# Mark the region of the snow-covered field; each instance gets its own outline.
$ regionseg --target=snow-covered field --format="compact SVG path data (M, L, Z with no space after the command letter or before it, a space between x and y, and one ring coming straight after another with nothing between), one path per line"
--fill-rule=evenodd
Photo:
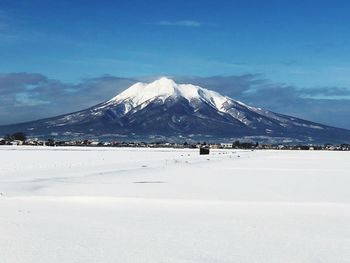
M0 263L41 262L45 263L134 262L184 262L238 262L242 263L263 262L269 263L306 262L314 263L331 262L350 262L350 152L345 152L216 150L209 156L199 156L197 150L113 148L90 148L0 147Z

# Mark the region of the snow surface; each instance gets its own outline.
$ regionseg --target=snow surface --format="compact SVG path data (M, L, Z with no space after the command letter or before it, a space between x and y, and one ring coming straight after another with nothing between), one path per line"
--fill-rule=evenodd
M289 151L256 151L214 150L210 156L198 156L198 150L116 148L25 147L0 147L0 261L5 263L40 262L192 262L313 262L350 262L350 175L349 152Z

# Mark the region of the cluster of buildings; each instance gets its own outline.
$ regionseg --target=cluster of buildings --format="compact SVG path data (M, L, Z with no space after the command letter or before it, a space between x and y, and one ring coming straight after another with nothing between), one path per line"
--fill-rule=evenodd
M314 145L311 144L307 145L300 145L302 144L294 145L284 145L278 144L280 145L261 145L256 149L266 149L285 150L319 150L338 151L350 151L350 144L332 145L334 144Z
M116 141L106 142L102 142L95 140L83 140L61 141L55 141L51 139L46 140L34 139L32 138L23 140L7 138L0 138L0 145L18 145L41 146L71 146L110 147L137 147L160 148L200 148L204 146L211 149L257 149L266 150L270 149L279 150L319 150L342 151L350 151L350 144L332 145L334 144L316 145L300 145L302 144L295 145L273 144L263 144L247 142L242 142L236 141L232 143L204 143L206 142L189 143L185 142L181 143L163 141L155 142L122 142Z

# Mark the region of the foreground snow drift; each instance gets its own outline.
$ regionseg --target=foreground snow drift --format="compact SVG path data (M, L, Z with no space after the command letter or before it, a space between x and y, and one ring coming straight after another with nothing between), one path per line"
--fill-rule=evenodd
M215 151L209 156L198 156L197 150L82 148L54 148L0 147L2 166L0 172L0 262L196 262L350 262L350 229L349 152L256 151Z

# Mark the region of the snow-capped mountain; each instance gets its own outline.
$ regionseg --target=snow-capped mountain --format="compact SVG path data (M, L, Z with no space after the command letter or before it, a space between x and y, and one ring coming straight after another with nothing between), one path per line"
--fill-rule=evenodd
M67 137L78 136L82 137L93 136L106 136L127 139L178 138L183 140L187 138L212 140L210 139L222 139L249 138L253 140L295 141L306 142L335 142L339 143L350 142L350 131L332 127L296 118L249 106L213 91L189 84L178 84L167 78L161 78L151 83L136 83L115 97L105 102L81 111L56 117L25 123L0 127L0 134L19 131L35 136L52 136Z

